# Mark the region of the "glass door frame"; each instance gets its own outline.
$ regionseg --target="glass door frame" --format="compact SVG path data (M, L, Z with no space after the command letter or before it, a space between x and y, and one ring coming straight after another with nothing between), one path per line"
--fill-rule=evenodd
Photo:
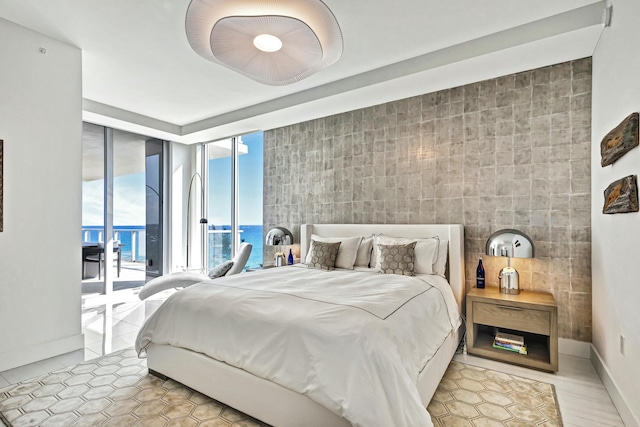
M239 220L239 178L238 159L239 155L238 150L238 144L241 137L231 137L231 153L232 157L231 170L232 177L231 182L231 205L232 211L231 215L232 223L231 222L232 238L231 240L232 244L231 252L233 258L237 253L240 243Z
M109 296L113 294L113 247L114 243L113 222L114 207L113 202L114 176L114 152L113 129L104 125L104 219L103 217L104 229L103 239L104 241L104 253L102 254L104 261L104 278L103 285L104 295Z
M145 250L145 282L161 276L165 273L166 249L165 240L167 223L165 210L166 184L165 176L167 168L166 164L167 142L156 138L150 138L145 141L145 205L145 237L146 241ZM156 160L157 165L157 174L150 173L149 162ZM150 225L156 226L155 231Z
M208 205L209 207L209 144L226 140L230 141L231 155L231 214L230 219L231 225L231 258L236 256L240 243L239 220L239 187L238 158L238 145L242 137L236 136L229 138L210 142L202 144L197 160L204 185L204 194L202 198L202 218L209 218ZM209 261L209 230L207 225L206 230L202 232L201 240L203 255L203 259L205 263L204 269L213 267L208 265Z

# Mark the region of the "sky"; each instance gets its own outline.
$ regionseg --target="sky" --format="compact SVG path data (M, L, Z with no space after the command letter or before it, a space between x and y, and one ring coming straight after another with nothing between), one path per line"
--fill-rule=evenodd
M139 173L114 177L114 225L120 226L127 225L144 225L146 221L145 210L145 175L143 171ZM82 224L86 226L91 225L103 225L103 190L104 180L95 180L97 181L83 182L83 219Z
M248 153L239 157L239 217L240 225L262 225L263 171L263 132L256 132L242 136L242 142L248 146ZM145 225L145 173L139 173L114 177L114 226ZM215 225L229 225L231 214L231 157L209 160L209 223ZM103 180L83 182L83 226L103 225Z
M238 161L239 175L239 219L240 225L262 225L263 203L263 132L257 132L242 136L242 142L248 146L248 153L240 156ZM231 211L231 157L209 160L209 213L208 218L209 224L218 225L230 225Z

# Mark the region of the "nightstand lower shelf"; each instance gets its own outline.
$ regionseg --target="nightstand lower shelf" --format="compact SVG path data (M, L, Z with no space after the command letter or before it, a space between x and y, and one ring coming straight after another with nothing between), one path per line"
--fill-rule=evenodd
M468 353L520 365L545 370L550 370L550 354L548 342L548 337L536 336L532 334L524 334L527 348L527 354L521 354L507 350L497 349L493 347L494 336L491 330L486 330L478 325L476 325L479 330L475 336L475 340L472 347L468 348Z

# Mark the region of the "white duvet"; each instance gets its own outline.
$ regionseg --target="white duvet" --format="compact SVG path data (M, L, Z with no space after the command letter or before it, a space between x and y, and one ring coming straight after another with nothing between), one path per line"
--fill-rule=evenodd
M433 274L411 277L342 270L324 271L295 266L236 275L200 283L175 293L147 320L136 339L136 349L141 357L149 343L166 344L190 349L272 381L308 397L357 426L432 426L429 414L422 404L416 385L419 374L451 331L460 325L457 304L446 280Z

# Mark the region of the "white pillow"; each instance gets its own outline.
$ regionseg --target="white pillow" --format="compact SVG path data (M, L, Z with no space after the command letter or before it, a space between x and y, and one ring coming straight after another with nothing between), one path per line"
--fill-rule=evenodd
M401 238L382 235L376 236L376 245L374 249L376 253L376 259L375 268L380 271L380 251L377 244L390 245L404 244L416 242L415 251L415 262L414 271L418 274L435 274L434 265L438 259L439 237L427 238L418 238L414 239L408 238Z
M378 255L379 251L377 247L377 240L380 236L384 236L381 234L373 234L373 245L370 262L370 266L371 268L375 268L378 263Z
M446 272L446 268L448 257L448 240L440 240L438 252L437 260L434 266L434 273L443 277L445 277Z
M355 266L362 267L370 267L371 255L373 247L374 238L375 237L371 236L367 238L363 238L359 246L355 262Z
M333 237L327 238L312 234L311 239L320 242L326 242L330 243L341 242L338 252L335 264L335 268L353 269L356 258L358 253L358 249L362 238L361 236L353 237ZM311 262L311 253L313 246L313 242L309 248L305 261L306 265Z

